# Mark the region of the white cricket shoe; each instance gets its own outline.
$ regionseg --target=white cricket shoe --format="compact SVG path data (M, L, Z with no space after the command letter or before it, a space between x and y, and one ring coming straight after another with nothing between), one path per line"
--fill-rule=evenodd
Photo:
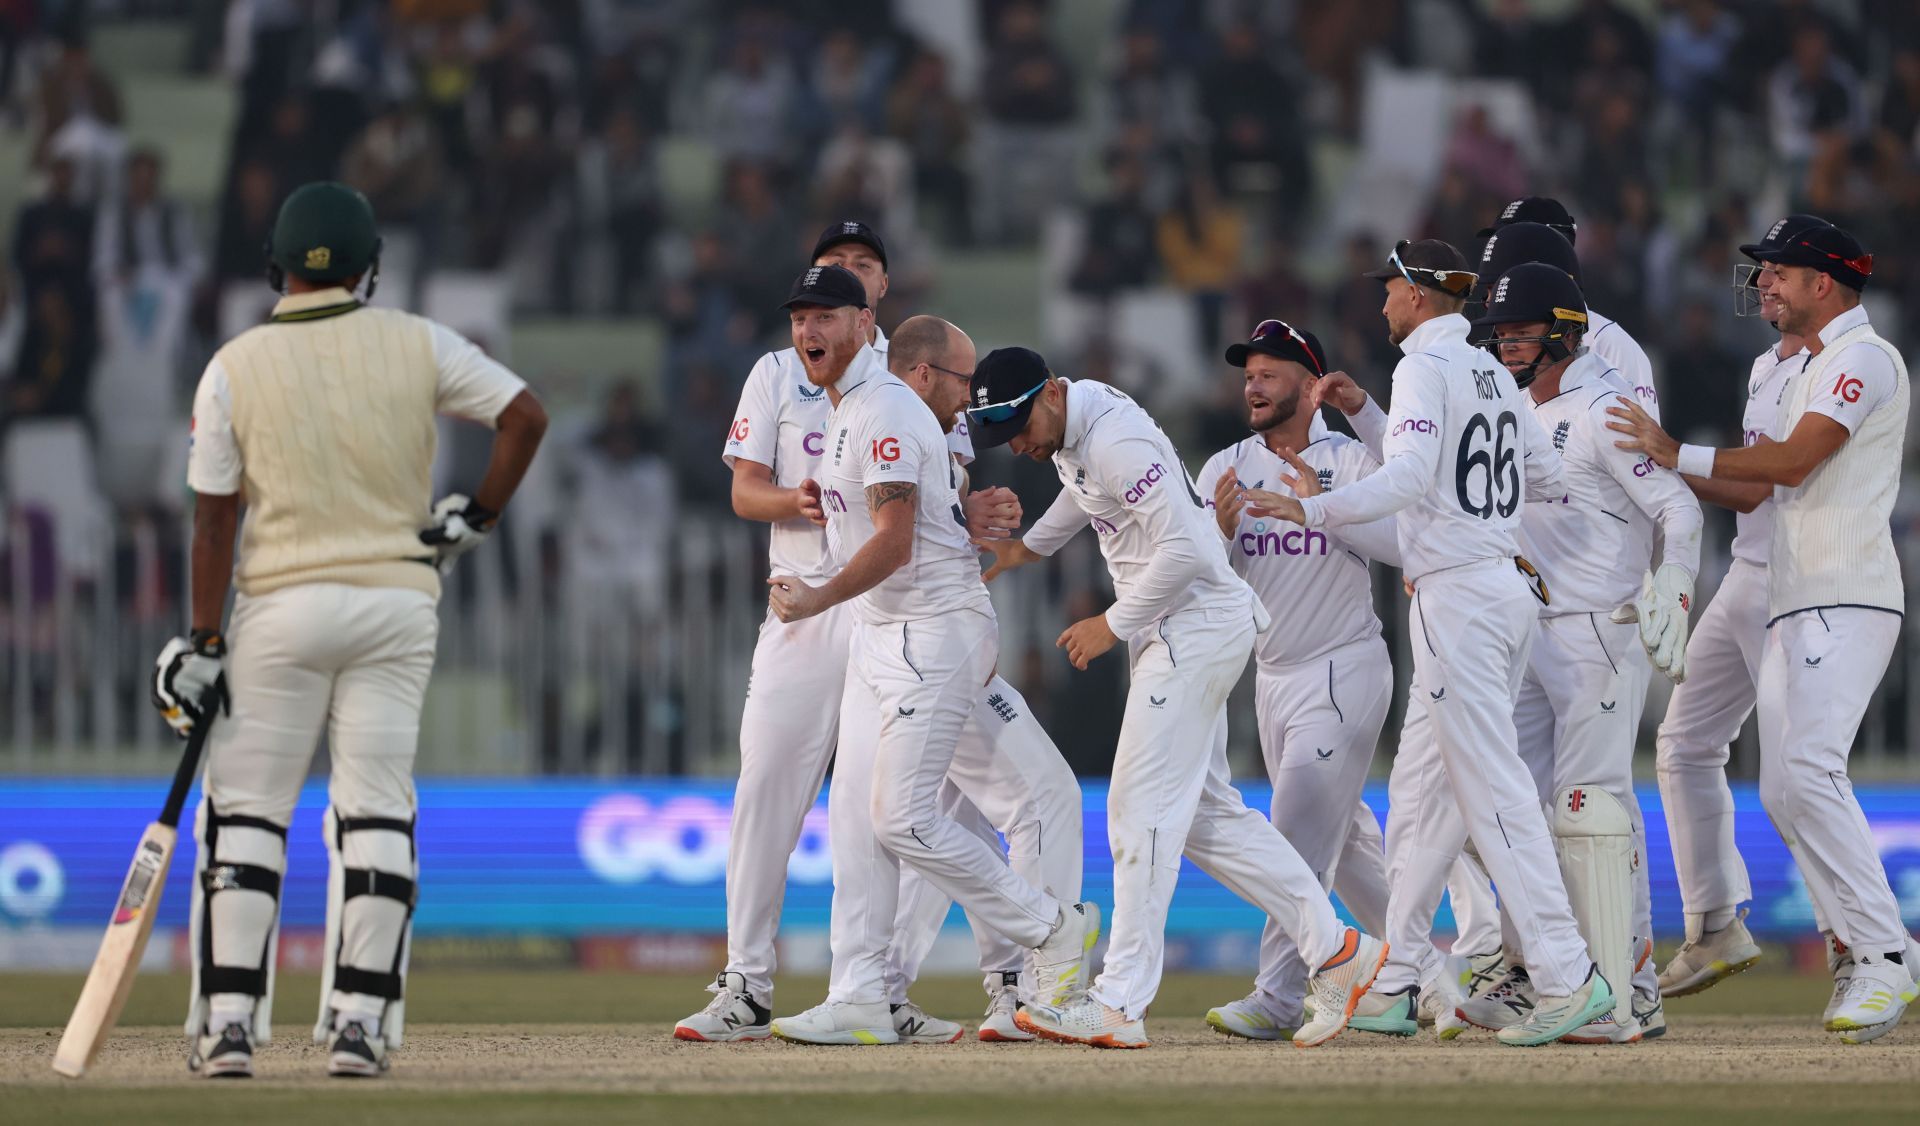
M1417 987L1410 987L1397 993L1384 994L1376 990L1369 990L1358 1002L1348 1023L1349 1029L1385 1035L1409 1037L1416 1035L1419 1028L1417 1017L1419 991Z
M337 1078L373 1078L381 1075L389 1068L389 1059L384 1038L370 1032L360 1020L346 1020L338 1029L331 1048L328 1070L329 1076Z
M1639 1024L1642 1030L1642 1038L1648 1040L1658 1038L1664 1035L1667 1029L1664 1013L1664 1000L1658 997L1649 998L1637 992L1630 1003L1634 1020Z
M1761 960L1762 952L1743 923L1747 912L1743 907L1729 925L1718 930L1706 932L1697 940L1685 942L1659 974L1659 988L1662 997L1679 997L1699 993L1753 966Z
M1060 920L1043 944L1034 950L1033 959L1034 984L1033 995L1038 1003L1053 1006L1065 1005L1081 996L1090 985L1092 955L1100 934L1101 914L1097 904L1082 902L1063 906Z
M1294 1033L1291 1041L1296 1048L1310 1048L1331 1040L1346 1027L1360 1001L1367 993L1380 968L1385 964L1389 951L1387 943L1350 927L1345 929L1344 942L1339 952L1312 975L1308 984L1315 998L1315 1015Z
M983 983L988 995L989 1001L984 1018L977 1031L977 1038L984 1042L1033 1042L1036 1036L1019 1027L1015 1019L1021 1007L1019 1000L1019 975L1016 971L986 974Z
M829 1001L792 1017L775 1019L770 1025L773 1036L793 1042L823 1045L889 1045L899 1043L900 1039L887 1004L839 1002Z
M1433 1027L1440 1040L1456 1039L1470 1025L1458 1016L1457 1009L1462 999L1449 985L1448 977L1458 977L1444 971L1430 983L1421 987L1418 996L1416 1018L1420 1027Z
M194 1038L193 1050L188 1059L188 1068L204 1078L253 1078L253 1048L248 1028L243 1023L233 1022L225 1025L218 1034L208 1032Z
M1490 953L1470 955L1464 959L1464 967L1458 975L1459 990L1464 998L1469 1000L1482 996L1500 984L1510 970L1503 950L1497 950Z
M1496 1032L1525 1021L1534 1014L1537 998L1525 966L1515 965L1510 967L1492 987L1460 1003L1455 1011L1458 1018L1473 1026Z
M1884 1024L1890 1027L1879 1029L1870 1039L1883 1035L1898 1021L1909 1003L1920 997L1920 986L1916 986L1904 965L1887 961L1882 956L1860 955L1855 958L1855 966L1840 1007L1826 1023L1826 1030L1844 1033L1842 1040L1849 1040L1849 1036ZM1851 1042L1865 1042L1856 1036Z
M1610 1013L1615 1003L1614 992L1605 978L1594 965L1582 985L1571 995L1564 997L1541 996L1536 999L1532 1012L1526 1019L1500 1030L1496 1035L1502 1044L1519 1047L1539 1046L1558 1040L1588 1024L1600 1015Z
M965 1028L959 1023L932 1016L910 1001L890 1007L894 1026L901 1043L926 1044L947 1044L957 1042L964 1034Z
M694 1042L732 1042L766 1040L772 1035L770 1010L757 1002L748 992L744 975L723 971L707 989L715 996L703 1010L684 1019L675 1026L674 1037L679 1040Z
M1855 966L1851 950L1831 932L1824 932L1826 959L1833 982L1833 989L1822 1016L1823 1026L1837 1015L1845 1001L1848 989Z
M1127 1018L1124 1013L1111 1009L1089 997L1083 996L1067 1006L1032 1005L1021 1009L1014 1017L1020 1028L1049 1040L1103 1048L1130 1049L1144 1048L1150 1046L1143 1020Z
M1616 1014L1611 1010L1559 1038L1564 1043L1595 1045L1637 1043L1644 1037L1644 1029L1632 1015L1623 1023L1616 1020Z
M1207 1024L1220 1034L1259 1041L1291 1040L1295 1029L1280 1021L1260 999L1257 992L1246 997L1208 1010L1205 1019Z

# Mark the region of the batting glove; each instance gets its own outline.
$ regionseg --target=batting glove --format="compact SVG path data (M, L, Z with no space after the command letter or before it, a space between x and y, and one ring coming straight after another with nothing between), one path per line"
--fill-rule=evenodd
M1676 684L1684 681L1686 674L1685 650L1689 634L1693 579L1680 567L1667 563L1658 572L1644 577L1641 594L1636 601L1615 611L1611 619L1617 622L1638 621L1642 643L1654 668L1666 675Z
M490 533L499 516L461 494L451 494L437 502L432 511L433 524L418 534L422 543L436 548L436 565L441 573L448 573L457 559L480 545Z
M224 715L231 711L224 673L225 642L217 632L196 629L189 637L175 637L168 642L156 660L151 692L152 701L177 736L187 737L217 709Z

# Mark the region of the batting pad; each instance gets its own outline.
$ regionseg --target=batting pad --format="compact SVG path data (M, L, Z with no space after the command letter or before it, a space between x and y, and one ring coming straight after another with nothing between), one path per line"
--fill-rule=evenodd
M1564 787L1556 794L1551 826L1556 852L1575 919L1592 959L1613 988L1616 998L1615 1019L1623 1024L1631 1017L1632 979L1632 876L1636 859L1632 845L1631 822L1627 809L1611 794L1592 783Z

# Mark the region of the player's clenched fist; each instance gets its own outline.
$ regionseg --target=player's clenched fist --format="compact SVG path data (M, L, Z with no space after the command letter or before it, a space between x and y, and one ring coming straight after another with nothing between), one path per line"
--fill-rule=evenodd
M796 577L784 575L774 575L767 580L770 590L770 604L776 616L783 622L789 623L816 615L826 608L826 602L820 589L809 585Z
M224 671L225 643L220 634L207 630L197 630L189 637L176 637L170 640L157 658L151 688L153 703L176 734L184 738L217 709L224 713L230 709Z
M1234 535L1238 527L1239 521L1247 506L1246 493L1233 473L1229 472L1222 475L1216 484L1213 498L1216 520L1223 535L1230 537Z
M1116 644L1118 640L1103 614L1086 618L1069 627L1057 640L1056 646L1065 650L1070 661L1076 669L1085 670L1090 662L1104 654Z
M975 541L1009 539L1018 528L1023 514L1018 498L1009 488L993 487L968 493L963 503L969 537Z
M437 570L447 574L457 559L480 545L490 533L499 515L460 494L450 494L436 503L432 511L432 524L418 534L422 543L435 549Z

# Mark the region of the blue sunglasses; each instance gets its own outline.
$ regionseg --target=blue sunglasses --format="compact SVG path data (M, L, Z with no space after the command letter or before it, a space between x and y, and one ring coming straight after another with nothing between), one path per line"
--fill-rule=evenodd
M1044 378L1040 383L1015 398L1002 402L969 408L969 414L983 423L995 424L1009 420L1016 416L1022 406L1045 388L1048 380Z

